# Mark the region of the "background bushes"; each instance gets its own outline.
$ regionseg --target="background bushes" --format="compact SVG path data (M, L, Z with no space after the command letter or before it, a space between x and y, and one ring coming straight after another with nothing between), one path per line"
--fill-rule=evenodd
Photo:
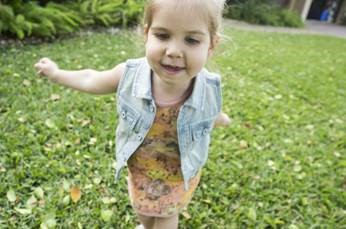
M302 27L303 23L298 14L289 10L283 9L279 6L275 0L227 0L228 5L224 16L238 20L243 20L255 24L259 24L276 26L297 27Z
M86 27L95 26L102 26L106 27L113 26L127 26L132 23L137 22L143 11L145 0L39 0L35 1L27 0L0 0L0 35L5 36L16 37L22 39L29 36L38 37L54 37L63 34L74 32ZM275 0L228 0L225 16L234 19L246 21L250 23L278 26L297 27L302 27L303 23L298 15L291 11L280 8Z
M117 25L126 26L133 22L137 21L142 12L145 0L72 0L68 1L58 0L53 1L45 0L36 1L22 0L15 0L13 1L0 1L0 35L4 35L13 37L22 38L30 36L41 37L53 37L62 34L74 32L84 27L91 26L113 26Z

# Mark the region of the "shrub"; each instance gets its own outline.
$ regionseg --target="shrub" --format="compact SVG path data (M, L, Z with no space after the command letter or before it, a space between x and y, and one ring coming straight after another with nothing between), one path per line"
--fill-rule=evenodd
M75 31L83 24L81 19L77 13L72 11L68 8L54 3L50 3L45 7L41 7L35 2L28 2L24 4L0 5L0 18L1 22L0 33L3 33L16 36L21 39L27 36L40 36L38 37L52 36L58 33L61 34Z
M282 9L276 4L273 4L277 1L267 0L252 0L244 1L239 0L237 1L228 1L228 6L225 13L225 16L231 18L239 20L243 20L255 24L259 24L277 26L302 27L303 23L298 15L294 12L288 10Z
M74 32L86 26L126 26L135 21L137 21L142 12L143 8L144 0L95 0L55 1L42 0L38 2L34 1L15 0L13 1L3 1L0 5L0 35L3 34L16 37L21 39L28 36L45 37L53 37L57 35Z
M280 11L279 12L281 21L284 23L283 26L292 27L303 27L304 25L304 24L300 17L295 12L288 10L284 9L280 9Z

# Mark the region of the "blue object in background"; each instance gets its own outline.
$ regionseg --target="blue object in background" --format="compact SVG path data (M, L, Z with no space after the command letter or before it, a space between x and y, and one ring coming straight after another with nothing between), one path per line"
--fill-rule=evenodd
M330 10L327 9L323 10L320 16L320 21L327 21L329 16L329 11Z

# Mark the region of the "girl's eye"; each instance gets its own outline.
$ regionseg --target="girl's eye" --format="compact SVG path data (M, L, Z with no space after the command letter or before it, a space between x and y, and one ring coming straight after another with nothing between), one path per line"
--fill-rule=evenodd
M167 40L169 38L169 34L163 33L155 33L154 36L160 40Z
M200 41L196 39L190 37L186 37L188 38L185 38L185 42L190 45L196 45L200 43Z

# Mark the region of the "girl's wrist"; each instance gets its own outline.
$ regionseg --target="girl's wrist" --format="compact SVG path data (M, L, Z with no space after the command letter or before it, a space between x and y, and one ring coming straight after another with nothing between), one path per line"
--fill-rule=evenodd
M57 68L58 69L56 69L53 71L51 73L48 78L53 82L56 83L58 83L59 78L61 70Z

